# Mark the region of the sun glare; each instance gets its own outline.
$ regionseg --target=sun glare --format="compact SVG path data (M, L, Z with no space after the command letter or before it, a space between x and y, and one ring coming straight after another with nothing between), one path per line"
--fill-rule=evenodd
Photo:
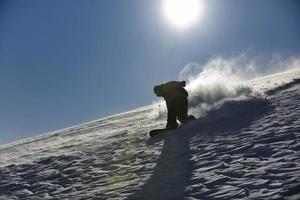
M163 3L163 12L165 16L171 24L178 28L184 28L189 26L195 23L201 17L204 8L202 0L164 0Z

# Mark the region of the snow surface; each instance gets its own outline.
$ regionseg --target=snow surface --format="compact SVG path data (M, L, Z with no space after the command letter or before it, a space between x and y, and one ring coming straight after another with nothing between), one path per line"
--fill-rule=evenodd
M165 124L165 113L157 108L156 104L106 118L31 138L0 146L0 199L185 199L284 199L293 200L300 199L300 86L300 69L253 80L244 83L254 91L251 95L224 98L206 107L205 114L197 113L200 118L170 133L153 138L149 138L148 133L151 129L162 128Z

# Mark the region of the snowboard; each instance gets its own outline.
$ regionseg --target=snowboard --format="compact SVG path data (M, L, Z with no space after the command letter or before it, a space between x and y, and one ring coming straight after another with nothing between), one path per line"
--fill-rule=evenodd
M166 129L155 129L150 131L149 133L150 137L154 137L160 134L166 133L172 131L173 130L177 130L175 129L168 129L164 128Z
M170 132L176 130L176 129L169 129L165 128L163 129L155 129L150 131L149 133L150 137L155 137L155 136ZM189 115L188 118L188 122L184 124L186 124L191 121L196 119L197 118L192 115ZM177 128L177 129L182 127L185 125L181 125L181 126Z

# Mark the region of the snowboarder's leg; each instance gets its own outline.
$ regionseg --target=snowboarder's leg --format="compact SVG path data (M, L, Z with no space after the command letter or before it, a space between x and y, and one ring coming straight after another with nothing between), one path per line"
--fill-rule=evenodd
M186 123L188 120L188 101L186 97L184 96L180 97L179 96L176 100L176 115L178 119L181 123Z
M166 128L169 129L174 129L178 127L178 125L176 115L176 104L175 106L174 102L168 102L167 105L168 115L167 119L167 123Z

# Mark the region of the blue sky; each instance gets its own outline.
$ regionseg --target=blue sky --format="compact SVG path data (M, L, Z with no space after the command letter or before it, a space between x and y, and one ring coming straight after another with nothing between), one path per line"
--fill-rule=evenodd
M0 132L1 136L0 144L100 118L150 104L156 98L152 91L153 85L178 78L178 74L185 64L192 62L205 63L214 55L234 55L250 49L252 53L259 55L271 55L275 53L285 56L298 56L300 52L300 2L296 0L205 0L205 12L201 20L187 30L179 31L170 26L162 15L162 0L103 0L0 0Z

